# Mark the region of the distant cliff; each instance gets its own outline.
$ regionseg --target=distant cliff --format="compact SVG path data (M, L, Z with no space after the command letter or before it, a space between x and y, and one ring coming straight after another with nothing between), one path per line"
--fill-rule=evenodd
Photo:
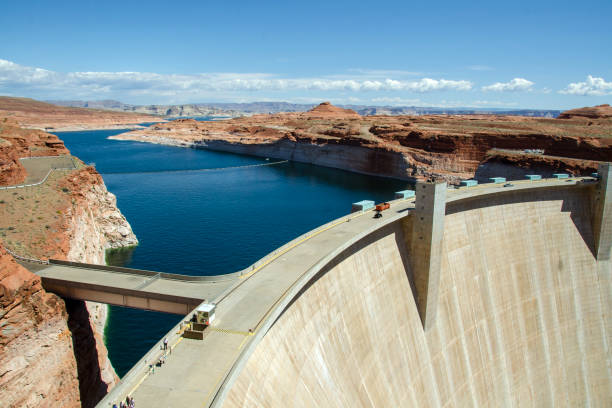
M26 98L0 96L0 118L7 118L24 127L45 130L53 130L57 131L68 130L95 129L122 128L131 128L138 127L139 123L159 122L160 118L144 114L120 112L113 112L106 110L98 110L59 106Z
M586 107L565 111L560 114L558 118L561 119L612 119L612 107L608 104L597 105L599 106L590 107Z
M261 115L218 122L202 122L182 119L114 136L110 139L134 140L164 144L202 148L310 163L368 174L405 179L443 178L451 182L473 177L489 167L504 174L503 167L521 155L523 175L535 168L548 174L565 170L587 175L596 170L595 161L612 160L612 121L602 120L586 123L582 121L491 115L477 115L371 116L363 117L352 111L324 103L307 112ZM532 161L533 151L540 151L538 160ZM576 160L589 161L577 165Z
M145 114L157 115L169 118L201 116L225 116L234 117L287 112L305 112L313 108L317 104L296 104L284 102L219 103L206 103L171 105L132 105L112 100L90 101L80 101L48 101L51 103L62 106L109 110L125 112L135 112ZM393 106L341 105L341 106L355 111L362 116L381 115L416 115L439 114L491 114L554 118L561 112L557 110L542 110L520 109L509 110L503 109L469 108L449 108L405 106Z

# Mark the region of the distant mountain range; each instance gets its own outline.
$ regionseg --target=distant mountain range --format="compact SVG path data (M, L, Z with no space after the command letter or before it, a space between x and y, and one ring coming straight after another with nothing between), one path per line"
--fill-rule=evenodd
M266 113L291 112L302 112L312 109L317 104L295 104L284 102L221 103L207 103L172 105L132 105L113 100L87 101L73 100L75 101L46 101L55 105L140 113L160 116L166 118L201 116L235 117ZM494 108L450 108L403 106L376 106L354 105L338 105L345 108L351 109L363 116L378 115L414 115L437 114L490 114L556 118L562 111L556 110L544 110L518 109L510 110Z

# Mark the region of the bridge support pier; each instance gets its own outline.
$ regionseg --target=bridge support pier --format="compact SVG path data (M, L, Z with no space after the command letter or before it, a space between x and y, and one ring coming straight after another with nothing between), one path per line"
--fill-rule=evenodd
M443 237L444 233L444 222L446 203L446 194L447 184L443 182L430 183L424 182L418 182L416 186L416 207L412 218L412 230L409 236L409 241L410 262L416 295L416 301L420 316L425 330L429 329L435 322L438 301Z
M593 220L592 220L594 239L594 250L597 261L606 261L610 260L612 245L612 165L609 163L604 163L599 165L598 171L600 178L599 182L594 194L593 205Z

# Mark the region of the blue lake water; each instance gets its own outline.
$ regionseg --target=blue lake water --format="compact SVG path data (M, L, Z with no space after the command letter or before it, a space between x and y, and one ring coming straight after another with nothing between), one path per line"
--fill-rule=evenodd
M392 199L394 191L411 188L406 182L356 174L344 171L291 162L267 166L235 167L269 163L277 160L202 150L157 145L137 142L107 140L108 136L124 132L120 130L57 132L74 155L87 163L93 163L102 175L108 189L117 196L118 206L130 223L140 242L134 250L113 252L106 261L112 264L135 268L193 275L211 275L228 273L243 269L284 243L317 226L348 213L353 202L368 198L378 202ZM109 321L104 335L111 361L119 376L123 376L182 316L171 315L110 306ZM193 169L217 169L204 171L193 171Z

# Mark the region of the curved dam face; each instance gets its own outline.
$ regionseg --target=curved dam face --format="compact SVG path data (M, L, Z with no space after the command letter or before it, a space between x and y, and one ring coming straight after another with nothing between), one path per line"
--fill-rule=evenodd
M303 407L348 407L537 406L612 406L612 318L611 262L595 260L592 224L592 191L588 188L559 188L490 195L446 203L437 307L434 322L425 330L417 306L411 268L410 235L413 213L374 232L344 251L311 280L289 304L250 355L228 391L222 406Z

